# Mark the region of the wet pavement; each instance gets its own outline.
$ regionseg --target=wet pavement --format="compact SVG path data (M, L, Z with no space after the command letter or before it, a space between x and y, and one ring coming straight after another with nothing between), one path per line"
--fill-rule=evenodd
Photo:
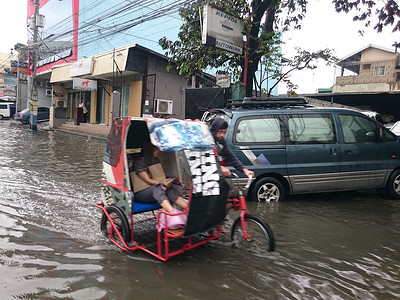
M18 123L2 120L0 126L0 279L0 299L257 299L400 299L400 202L385 198L377 191L306 195L291 197L286 201L277 203L247 203L251 212L265 220L273 230L276 240L276 251L272 253L249 254L245 251L231 248L229 243L218 241L176 257L164 263L142 252L126 253L107 243L100 232L100 212L94 205L100 198L100 180L105 140L41 129L34 131Z

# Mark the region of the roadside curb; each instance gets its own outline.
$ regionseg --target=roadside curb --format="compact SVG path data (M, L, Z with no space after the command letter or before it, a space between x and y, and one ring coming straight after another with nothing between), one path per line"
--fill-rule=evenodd
M93 135L88 134L79 132L67 131L68 130L55 129L51 129L51 131L57 132L61 132L63 133L75 135L88 138L89 139L96 139L105 141L106 139L106 137L104 137Z

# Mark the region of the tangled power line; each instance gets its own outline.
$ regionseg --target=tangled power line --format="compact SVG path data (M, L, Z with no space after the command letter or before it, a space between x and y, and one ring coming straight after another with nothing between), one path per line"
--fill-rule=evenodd
M151 42L158 43L149 37L158 32L163 34L167 28L165 26L168 20L164 20L157 23L154 21L166 17L172 20L180 19L177 14L180 8L193 2L193 0L149 0L137 1L119 0L117 4L114 0L96 0L85 7L79 10L79 25L77 29L72 28L74 15L70 15L51 26L42 30L37 45L29 45L44 49L49 54L57 55L56 51L52 50L50 46L53 42L59 41L63 41L72 45L73 35L78 33L78 47L79 51L95 51L94 46L106 43L113 47L117 43L126 38L142 39ZM140 33L134 34L130 32L133 27L153 21L153 23L140 31ZM176 25L170 28L177 27ZM146 33L150 31L154 32Z

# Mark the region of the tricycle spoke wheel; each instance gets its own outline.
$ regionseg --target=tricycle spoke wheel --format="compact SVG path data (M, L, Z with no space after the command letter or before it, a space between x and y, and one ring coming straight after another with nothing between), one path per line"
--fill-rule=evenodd
M264 221L257 217L252 215L247 214L244 216L245 230L248 236L246 239L241 223L240 217L236 220L232 228L231 237L233 244L233 246L253 253L260 253L268 251L274 251L275 247L275 243L272 231L269 227Z
M124 213L117 207L113 206L109 206L107 210L109 217L104 213L103 213L101 221L101 230L107 238L112 239L116 241L120 240L118 236L117 231L113 228L112 223L113 222L116 228L119 232L125 242L129 242L130 238L129 231L129 224Z

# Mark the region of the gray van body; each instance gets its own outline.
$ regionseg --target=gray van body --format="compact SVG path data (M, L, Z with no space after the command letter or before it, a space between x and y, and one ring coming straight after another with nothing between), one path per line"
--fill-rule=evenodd
M15 107L15 103L7 102L0 102L0 119L7 118L13 117L12 116L13 114L12 107Z
M298 97L298 103L291 98L287 105L284 98L278 102L275 97L273 100L253 99L234 104L230 108L209 110L206 114L204 120L209 121L217 116L223 118L230 123L225 138L231 149L247 168L255 172L255 178L247 195L251 200L283 200L286 194L294 194L379 188L385 188L390 196L400 199L400 142L396 136L379 123L359 112L347 109L337 108L313 107L307 105L304 99ZM247 182L243 174L239 185L243 185Z

